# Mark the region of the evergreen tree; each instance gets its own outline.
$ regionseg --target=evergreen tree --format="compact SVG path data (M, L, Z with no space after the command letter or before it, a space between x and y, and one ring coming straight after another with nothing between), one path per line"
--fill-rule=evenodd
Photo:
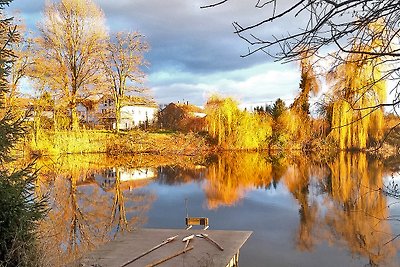
M283 114L287 109L285 102L281 99L279 97L273 105L271 111L270 109L270 113L274 120L275 120Z
M7 80L7 75L9 74L15 57L11 48L12 44L18 41L19 37L15 29L12 25L12 18L4 19L3 11L5 6L9 5L12 0L0 0L0 8L1 16L0 25L0 266L33 266L38 265L38 255L35 250L35 223L44 215L44 201L37 199L34 195L34 184L35 174L32 170L32 163L21 170L16 170L10 167L14 161L11 152L20 138L22 137L25 131L23 127L23 119L16 119L11 110L6 110L4 104L4 98L9 88Z

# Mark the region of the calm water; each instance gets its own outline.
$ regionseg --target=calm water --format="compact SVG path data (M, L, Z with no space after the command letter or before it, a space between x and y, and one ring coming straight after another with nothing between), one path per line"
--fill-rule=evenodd
M182 157L178 158L139 156L124 158L107 158L101 155L67 157L39 162L42 172L37 188L37 194L49 194L52 210L41 226L43 232L42 245L48 253L48 260L51 265L60 265L113 238L120 233L138 227L184 228L185 198L188 203L189 216L204 216L210 218L210 229L252 230L253 234L241 250L239 266L400 266L400 247L397 239L392 240L400 231L400 202L383 194L378 190L400 180L397 173L399 164L397 159L381 160L369 159L363 154L340 154L334 160L302 155L294 156L271 155L256 153L227 153L222 155L199 158Z

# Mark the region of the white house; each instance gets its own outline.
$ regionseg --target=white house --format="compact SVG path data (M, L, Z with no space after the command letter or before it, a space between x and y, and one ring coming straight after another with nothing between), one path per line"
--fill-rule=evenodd
M99 173L95 173L93 176L97 184L98 184L106 191L108 191L115 187L116 180L119 176L119 181L121 182L121 186L128 189L132 189L134 184L141 184L146 183L157 177L157 169L155 168L147 167L132 169L113 167L115 168L106 169Z
M122 102L121 113L121 117L119 123L120 129L130 129L144 125L148 125L154 123L157 117L158 108L156 104L139 97L126 97ZM113 99L109 97L105 97L100 101L99 106L99 111L104 121L108 121L111 125L114 130L116 127L115 104Z
M120 128L123 129L129 129L140 126L140 125L147 124L147 125L153 123L156 117L157 117L157 113L158 109L156 107L146 106L148 105L131 104L133 105L127 105L122 107L121 110L121 115Z
M135 169L122 169L120 172L120 180L123 182L128 181L139 180L148 179L152 179L157 177L157 170L154 168L139 168Z

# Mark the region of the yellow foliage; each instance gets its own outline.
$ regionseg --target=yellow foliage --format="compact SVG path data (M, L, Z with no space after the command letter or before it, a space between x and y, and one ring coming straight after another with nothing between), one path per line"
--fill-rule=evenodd
M273 180L272 177L272 163L267 160L262 154L256 153L246 153L244 154L231 153L227 154L224 154L208 167L207 172L207 181L205 185L205 193L207 197L207 206L211 209L215 209L222 205L229 206L236 204L244 195L247 190L257 187L267 188Z
M340 149L356 148L361 149L366 148L369 142L378 141L382 138L383 116L383 109L378 107L374 107L384 102L386 97L386 83L381 73L382 72L381 59L366 55L354 54L350 54L345 63L337 67L329 79L334 83L333 88L333 92L336 98L333 105L333 112L331 125L333 129L331 135L338 143ZM356 51L363 51L368 52L379 46L382 43L378 40L373 39L371 44L355 44L353 48ZM373 29L377 25L371 25Z
M331 182L331 198L326 203L327 209L325 221L332 228L332 232L329 237L332 241L336 240L338 234L345 240L352 253L362 255L370 259L371 265L386 265L388 260L394 256L396 252L394 243L391 242L387 243L392 237L390 224L385 220L389 215L386 197L377 189L383 187L383 164L379 160L367 159L366 154L350 154L342 152L336 160L329 164L331 172L330 180Z
M220 98L216 96L212 96L207 102L206 107L208 130L211 137L215 139L218 145L227 149L260 149L266 146L266 140L272 133L271 121L268 117L257 114L252 114L246 111L239 110L237 102L229 98Z

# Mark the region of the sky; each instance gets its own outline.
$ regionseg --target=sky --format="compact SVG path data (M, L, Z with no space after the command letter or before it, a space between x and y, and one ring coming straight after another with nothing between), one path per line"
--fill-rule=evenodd
M150 88L155 99L160 104L166 104L170 102L185 101L198 105L204 105L208 97L215 93L220 95L233 97L241 103L249 106L264 103L270 104L279 97L290 103L298 92L300 76L299 66L294 63L282 64L274 61L265 54L259 53L245 58L239 57L248 51L248 45L233 33L232 22L237 21L246 24L254 23L269 15L267 10L254 8L255 1L232 0L221 6L210 9L200 9L200 5L211 4L213 0L93 0L105 13L110 33L122 31L138 31L143 34L150 45L150 50L146 55L146 60L151 64L144 70L147 74L146 86ZM24 20L29 30L35 32L37 24L41 19L45 0L14 0L8 11L17 11ZM261 28L263 35L285 32L290 25L290 21L282 21L276 24Z

